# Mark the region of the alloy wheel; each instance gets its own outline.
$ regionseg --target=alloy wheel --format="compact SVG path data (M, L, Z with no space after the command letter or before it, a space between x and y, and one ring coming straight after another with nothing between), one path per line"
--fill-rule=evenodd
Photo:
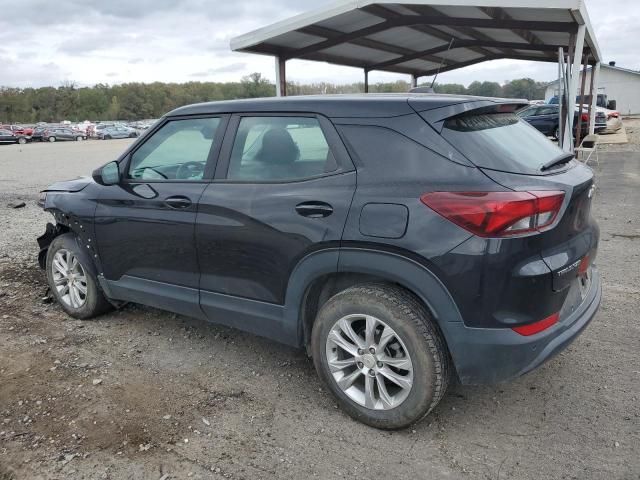
M377 318L369 315L353 314L339 319L330 330L326 342L326 359L332 376L338 386L351 400L364 407L375 410L389 410L397 407L409 396L413 383L413 365L407 349L401 338L389 325Z
M68 306L76 309L80 308L86 303L87 293L87 280L85 272L77 257L71 251L64 249L60 249L55 254L51 265L53 282L61 301Z

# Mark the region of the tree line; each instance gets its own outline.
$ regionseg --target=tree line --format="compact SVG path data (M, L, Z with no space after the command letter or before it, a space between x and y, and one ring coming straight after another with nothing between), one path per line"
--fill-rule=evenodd
M275 85L258 73L254 73L237 82L217 83L213 82L163 83L129 83L114 85L97 84L91 87L81 87L69 82L58 87L24 88L0 87L0 123L25 123L70 121L75 122L87 120L135 120L159 117L165 113L180 106L193 103L231 99L275 96ZM435 84L434 89L437 93L460 94L515 98L542 99L547 84L528 79L518 79L501 85L496 82L473 82L468 87L458 84ZM355 93L363 92L364 83L340 84L320 82L308 84L290 83L286 87L289 95ZM407 81L370 84L370 92L384 93L407 92L410 87Z

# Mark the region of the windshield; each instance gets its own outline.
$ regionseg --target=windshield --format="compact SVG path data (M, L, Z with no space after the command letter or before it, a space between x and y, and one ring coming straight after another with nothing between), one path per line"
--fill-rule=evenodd
M496 113L492 114L466 115L452 118L446 121L441 135L476 165L480 167L509 172L541 175L541 167L550 161L562 155L563 151L529 124L521 120L514 113Z

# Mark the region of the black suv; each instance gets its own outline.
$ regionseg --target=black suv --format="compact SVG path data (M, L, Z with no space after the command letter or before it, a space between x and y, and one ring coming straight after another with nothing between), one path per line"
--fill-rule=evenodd
M87 319L130 301L246 330L290 345L307 348L320 375L349 415L378 428L402 428L428 414L444 395L453 374L464 384L492 383L513 379L535 368L567 346L588 324L600 305L601 286L594 262L600 231L589 213L595 184L593 173L515 115L523 101L439 95L324 96L206 103L183 107L169 113L116 160L93 172L93 177L58 183L44 191L39 202L56 220L39 239L40 261L56 299L70 316Z

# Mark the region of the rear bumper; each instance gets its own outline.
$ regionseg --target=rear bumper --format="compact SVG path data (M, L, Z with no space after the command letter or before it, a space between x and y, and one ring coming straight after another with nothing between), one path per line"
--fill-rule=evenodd
M443 322L442 326L461 384L492 384L507 381L518 377L536 368L566 348L587 326L595 315L600 305L602 292L601 281L597 269L593 266L591 286L583 302L568 316L552 327L538 334L527 337L519 335L510 329L492 329L470 328L459 322Z

